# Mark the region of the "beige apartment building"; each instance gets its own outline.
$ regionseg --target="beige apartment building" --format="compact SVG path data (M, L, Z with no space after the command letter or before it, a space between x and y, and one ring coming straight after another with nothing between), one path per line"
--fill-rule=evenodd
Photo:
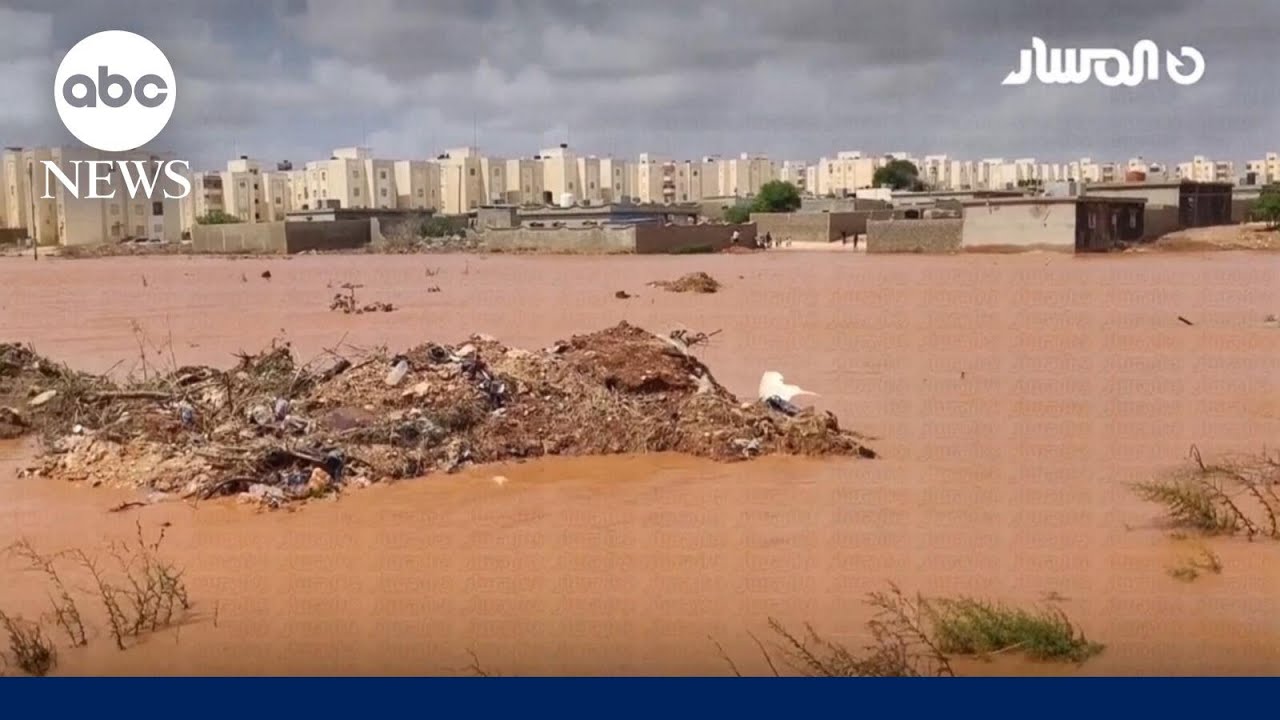
M664 203L664 186L666 170L670 162L649 153L641 153L638 157L637 161L630 169L632 190L635 201L639 203Z
M112 171L111 187L115 197L93 199L73 197L60 182L53 182L55 199L57 235L62 245L85 245L116 242L128 239L146 239L173 242L180 241L182 230L182 207L179 199L166 197L165 189L176 195L181 189L162 176L147 195L130 196L117 168ZM127 162L141 161L153 172L157 162L168 162L174 158L144 152L104 153L86 148L53 148L50 152L53 161L69 179L76 180L82 189L88 187L89 168L83 163L77 168L74 161L122 160Z
M12 228L26 228L31 209L28 194L29 179L27 165L24 160L22 147L11 147L5 149L0 159L0 176L3 180L3 197L0 203L3 207L4 226Z
M860 151L840 151L834 158L824 157L818 162L815 194L840 196L853 194L857 190L871 188L875 171L881 164L881 158L864 157Z
M226 212L223 193L223 178L221 172L206 172L196 171L188 175L191 185L191 193L179 201L182 232L188 232L197 224L199 219L213 212Z
M806 175L807 166L805 162L801 161L783 161L778 167L778 179L791 184L798 188L803 195L806 191L807 180Z
M602 188L600 158L593 156L577 157L577 173L581 189L582 202L597 205L604 203L604 188Z
M579 175L579 168L576 157L564 143L558 147L541 150L538 156L542 168L544 192L551 194L551 204L561 205L568 201L571 205L585 197L583 184Z
M1254 184L1266 185L1267 184L1280 183L1280 153L1268 152L1264 158L1247 162L1246 171L1253 175Z
M601 202L606 204L626 201L632 197L632 189L628 167L628 163L620 159L609 157L604 157L599 160L601 192Z
M764 184L776 178L776 173L773 163L766 156L743 153L738 157L719 161L719 196L753 197Z
M395 207L399 209L438 209L440 205L440 175L439 166L434 162L422 160L396 160L394 164L394 183L396 194Z
M1178 179L1202 182L1235 182L1234 163L1227 161L1214 161L1203 156L1197 155L1190 162L1178 163L1175 173Z
M506 170L506 160L483 157L475 147L462 147L448 150L438 158L441 177L441 210L446 214L465 214L485 204L503 203L507 185Z
M540 206L546 204L541 161L530 158L507 159L505 203L526 206Z

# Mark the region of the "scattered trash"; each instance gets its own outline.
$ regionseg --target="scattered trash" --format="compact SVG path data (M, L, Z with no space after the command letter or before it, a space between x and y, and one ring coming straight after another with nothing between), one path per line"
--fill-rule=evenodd
M358 304L355 295L355 290L363 287L362 285L345 283L340 287L348 292L344 293L338 293L333 296L329 307L330 311L341 311L345 314L360 314L376 312L392 312L396 310L393 304L385 302L377 301L363 305Z
M615 298L620 299L628 299L634 297L628 293L624 290L618 290L615 294Z
M41 452L23 474L108 486L141 488L199 500L231 495L269 507L340 493L350 487L457 470L473 463L506 462L549 455L679 452L727 461L774 454L874 456L860 435L843 429L831 413L786 407L794 394L778 375L772 403L741 402L718 383L701 360L681 350L671 338L624 323L591 334L575 336L538 352L507 348L491 337L477 335L458 345L423 343L394 356L377 351L341 359L331 350L311 364L297 365L287 344L274 345L257 354L242 354L238 364L226 370L191 366L137 383L76 372L48 361L19 346L0 344L0 407L29 396L33 386L57 390L59 399L28 418L12 410L0 411L0 428L15 434L41 434ZM189 406L191 421L184 421L181 408Z
M1193 325L1193 322L1182 316L1178 316L1177 319L1186 325L1191 326Z
M673 292L716 293L723 285L705 272L694 272L683 276L673 281L655 281L648 284L652 286L657 287Z
M188 402L184 400L177 403L176 408L180 421L184 427L193 427L195 420L195 408Z
M409 364L407 359L401 358L393 366L384 381L387 386L396 386L403 380L409 371Z
M437 293L441 292L441 288L438 286L431 286L426 288L426 292L431 293Z
M504 486L508 482L508 478L504 476L500 475L495 475L492 479L493 482L500 487Z
M811 395L816 396L817 394L803 389L795 385L785 383L782 375L775 371L766 371L762 376L758 389L759 399L764 400L775 397L788 402L798 395Z
M261 273L260 277L264 279L271 279L272 275L270 271L269 270L265 270Z
M0 439L9 439L17 437L25 433L29 427L27 421L15 408L7 407L0 407Z
M57 396L57 391L52 389L41 392L30 400L27 404L31 407L38 407L47 403Z

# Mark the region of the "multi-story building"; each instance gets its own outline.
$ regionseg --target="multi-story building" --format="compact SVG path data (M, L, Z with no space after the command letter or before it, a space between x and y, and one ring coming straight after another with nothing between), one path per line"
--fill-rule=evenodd
M484 204L503 203L507 185L505 160L481 156L476 147L452 148L437 158L441 175L441 209L446 214L465 214Z
M807 179L806 175L807 167L804 161L783 161L778 168L777 179L791 184L799 189L802 194L806 193L807 185Z
M5 227L16 228L26 228L31 209L28 199L29 178L27 165L23 158L23 150L19 147L11 147L5 149L0 159L0 178L3 182L3 197L0 197L0 205L4 206L3 214Z
M594 155L576 158L578 180L583 203L600 204L604 202L604 188L602 188L600 159Z
M395 160L394 164L394 184L396 195L395 207L401 209L440 209L441 178L439 166L434 162L422 160Z
M610 157L604 157L599 160L601 192L601 203L608 203L622 202L631 198L632 194L632 188L628 171L628 164L622 160Z
M816 194L837 196L848 195L858 190L872 187L874 173L881 163L880 158L864 157L860 151L841 151L833 158L824 157L820 159L817 168Z
M549 199L544 193L542 165L540 160L525 158L507 160L505 194L504 201L507 203L526 206L545 205Z
M1190 162L1178 163L1175 174L1178 179L1200 182L1235 182L1234 163L1229 161L1214 161L1197 154Z
M1280 183L1280 153L1268 152L1263 159L1249 161L1246 166L1247 179L1253 181L1249 184L1267 185L1266 184Z
M128 192L117 165L110 168L112 197L94 198L73 196L61 182L54 182L52 202L56 209L56 236L62 245L82 245L117 242L129 239L144 239L177 242L181 237L183 220L180 200L165 195L176 194L177 188L161 176L145 195L132 196ZM147 171L154 172L157 164L172 160L168 156L136 151L124 153L104 153L91 149L77 148L54 148L48 151L51 161L69 178L83 188L88 186L89 169L85 161L109 161L140 162ZM140 191L146 189L144 184L138 185Z
M584 188L579 173L579 167L575 156L565 143L558 147L542 150L538 156L542 168L544 192L550 192L553 204L561 204L566 200L573 204L584 197Z
M765 156L742 153L739 157L720 161L719 165L720 177L718 196L727 196L746 197L755 195L763 185L777 176L772 162Z
M669 162L649 153L640 153L636 163L630 168L632 176L631 184L636 202L643 203L664 203L664 184L666 169L670 166Z
M191 192L179 201L182 232L189 232L198 221L212 213L220 213L225 212L222 172L207 172L195 171L188 175L191 185Z
M269 220L264 216L262 179L260 163L245 156L228 162L226 170L222 172L223 208L224 212L236 218L241 222L250 223L263 222Z

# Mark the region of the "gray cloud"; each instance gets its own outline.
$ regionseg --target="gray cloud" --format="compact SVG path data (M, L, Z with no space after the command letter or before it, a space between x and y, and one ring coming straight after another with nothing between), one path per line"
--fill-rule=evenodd
M67 141L53 110L48 86L61 53L86 34L107 28L144 33L166 51L180 80L179 105L167 130L153 144L213 167L236 153L296 161L325 156L332 147L368 142L381 154L426 157L477 138L487 152L522 156L567 139L584 151L630 155L644 150L680 157L748 151L807 160L838 150L943 152L967 158L1033 156L1049 162L1088 155L1121 160L1132 155L1175 161L1199 153L1241 161L1280 146L1280 91L1270 76L1280 5L1272 0L1136 0L1104 6L1046 0L795 0L785 3L757 0L613 2L606 0L364 0L299 0L218 2L0 0L0 92L12 100L0 108L0 141L9 145ZM1191 44L1203 50L1209 67L1200 84L1186 88L1164 81L1135 88L1000 86L1033 34L1060 46L1128 47L1146 37L1168 48Z

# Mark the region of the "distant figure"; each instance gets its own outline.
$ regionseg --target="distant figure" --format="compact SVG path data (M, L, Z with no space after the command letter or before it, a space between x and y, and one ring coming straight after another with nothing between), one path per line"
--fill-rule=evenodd
M739 231L735 229L732 233L731 238L731 244L735 246L739 244L740 235Z
M842 246L847 245L847 232L842 230L841 233L841 238L840 236Z
M764 248L770 248L773 242L772 237L770 232L766 232L764 239Z
M855 235L853 239L853 246L854 250L857 250L858 246L858 237L855 233Z

